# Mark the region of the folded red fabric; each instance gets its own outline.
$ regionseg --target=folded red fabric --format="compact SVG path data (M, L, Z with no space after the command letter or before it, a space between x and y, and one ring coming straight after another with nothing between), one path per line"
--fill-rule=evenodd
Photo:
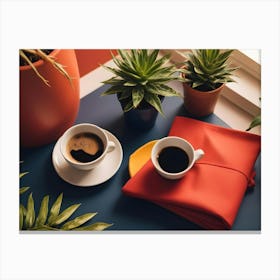
M174 212L183 217L201 226L206 229L231 229L247 187L253 185L254 169L254 164L260 151L261 136L250 133L227 128L184 117L176 117L170 130L169 135L182 137L191 143L195 149L203 149L205 153L204 157L195 163L192 169L182 179L176 180L168 180L161 177L154 168L150 159L141 170L126 183L122 189L124 194L143 199L148 200Z

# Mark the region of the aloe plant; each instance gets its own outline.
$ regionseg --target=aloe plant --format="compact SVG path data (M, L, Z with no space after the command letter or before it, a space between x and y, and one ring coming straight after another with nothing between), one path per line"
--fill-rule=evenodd
M191 87L201 91L210 91L215 89L221 86L222 84L235 81L232 78L233 73L237 68L229 67L228 60L233 50L229 50L223 51L216 49L199 49L195 50L188 54L188 59L185 63L186 72L185 75L186 81Z
M166 65L170 58L170 54L165 55L159 59L159 50L148 50L144 49L140 50L135 50L133 49L128 51L118 50L119 57L112 55L116 68L104 66L107 70L111 71L115 76L103 82L112 86L101 95L106 95L117 94L118 99L123 105L124 113L137 108L141 109L150 106L154 107L159 113L163 114L161 103L161 97L170 96L182 96L172 88L165 84L171 81L178 80L182 81L183 80L177 73L183 70L177 68L173 65Z
M102 222L98 222L85 226L83 225L97 215L97 212L87 213L70 220L69 219L73 214L77 210L81 204L74 204L67 207L64 211L60 211L63 198L63 193L60 194L49 209L49 195L44 196L40 204L40 208L36 216L35 212L35 205L32 192L30 193L27 201L27 205L20 204L19 209L19 230L67 230L90 231L101 231L113 225ZM20 187L20 195L23 194L29 190L29 187ZM25 172L20 174L20 178L29 173Z
M47 54L51 51L50 50L38 49L21 49L19 50L20 60L20 64L23 65L29 65L40 79L48 86L50 86L49 81L44 78L39 72L33 63L36 61L41 59L48 63L49 63L60 73L68 79L72 87L72 79L62 65L57 62L52 56Z

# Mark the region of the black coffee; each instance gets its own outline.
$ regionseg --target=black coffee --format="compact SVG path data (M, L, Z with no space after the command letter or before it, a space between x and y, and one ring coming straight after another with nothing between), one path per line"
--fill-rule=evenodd
M188 167L189 163L189 158L186 152L180 148L178 147L167 147L160 151L160 152L158 156L158 161L161 168L165 171L171 173L176 173L180 172L184 170Z
M80 133L75 135L68 141L67 148L68 154L71 155L72 160L83 163L92 161L96 159L102 155L104 151L104 146L103 142L100 137L95 134L91 133Z

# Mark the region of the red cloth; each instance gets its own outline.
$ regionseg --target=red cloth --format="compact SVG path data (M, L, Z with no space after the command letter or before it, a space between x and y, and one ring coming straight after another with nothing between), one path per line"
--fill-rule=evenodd
M122 189L123 193L131 196L148 200L172 211L201 226L206 229L231 229L247 187L253 185L253 178L255 174L253 170L255 162L260 151L260 136L250 133L226 128L184 117L176 117L170 130L169 135L182 137L191 143L195 149L200 148L204 150L205 154L203 158L196 162L192 169L181 179L173 181L162 178L156 171L153 166L151 160L146 163L139 172L128 181Z

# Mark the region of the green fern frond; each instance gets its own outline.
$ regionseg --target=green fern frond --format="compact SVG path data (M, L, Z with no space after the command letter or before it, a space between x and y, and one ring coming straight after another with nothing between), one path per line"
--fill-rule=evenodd
M113 225L108 223L101 222L97 222L86 226L84 224L89 221L93 219L97 214L96 212L92 213L88 213L81 215L71 220L68 219L71 217L81 204L75 204L71 205L64 210L60 212L63 199L63 192L58 196L55 201L49 209L49 195L44 196L40 204L40 208L38 213L36 216L35 207L35 203L31 192L28 197L27 205L20 204L19 209L19 230L44 230L42 231L50 230L75 230L84 231L103 230ZM30 187L21 187L19 193L21 195L27 191ZM21 177L29 172L24 172L26 173L21 173Z

